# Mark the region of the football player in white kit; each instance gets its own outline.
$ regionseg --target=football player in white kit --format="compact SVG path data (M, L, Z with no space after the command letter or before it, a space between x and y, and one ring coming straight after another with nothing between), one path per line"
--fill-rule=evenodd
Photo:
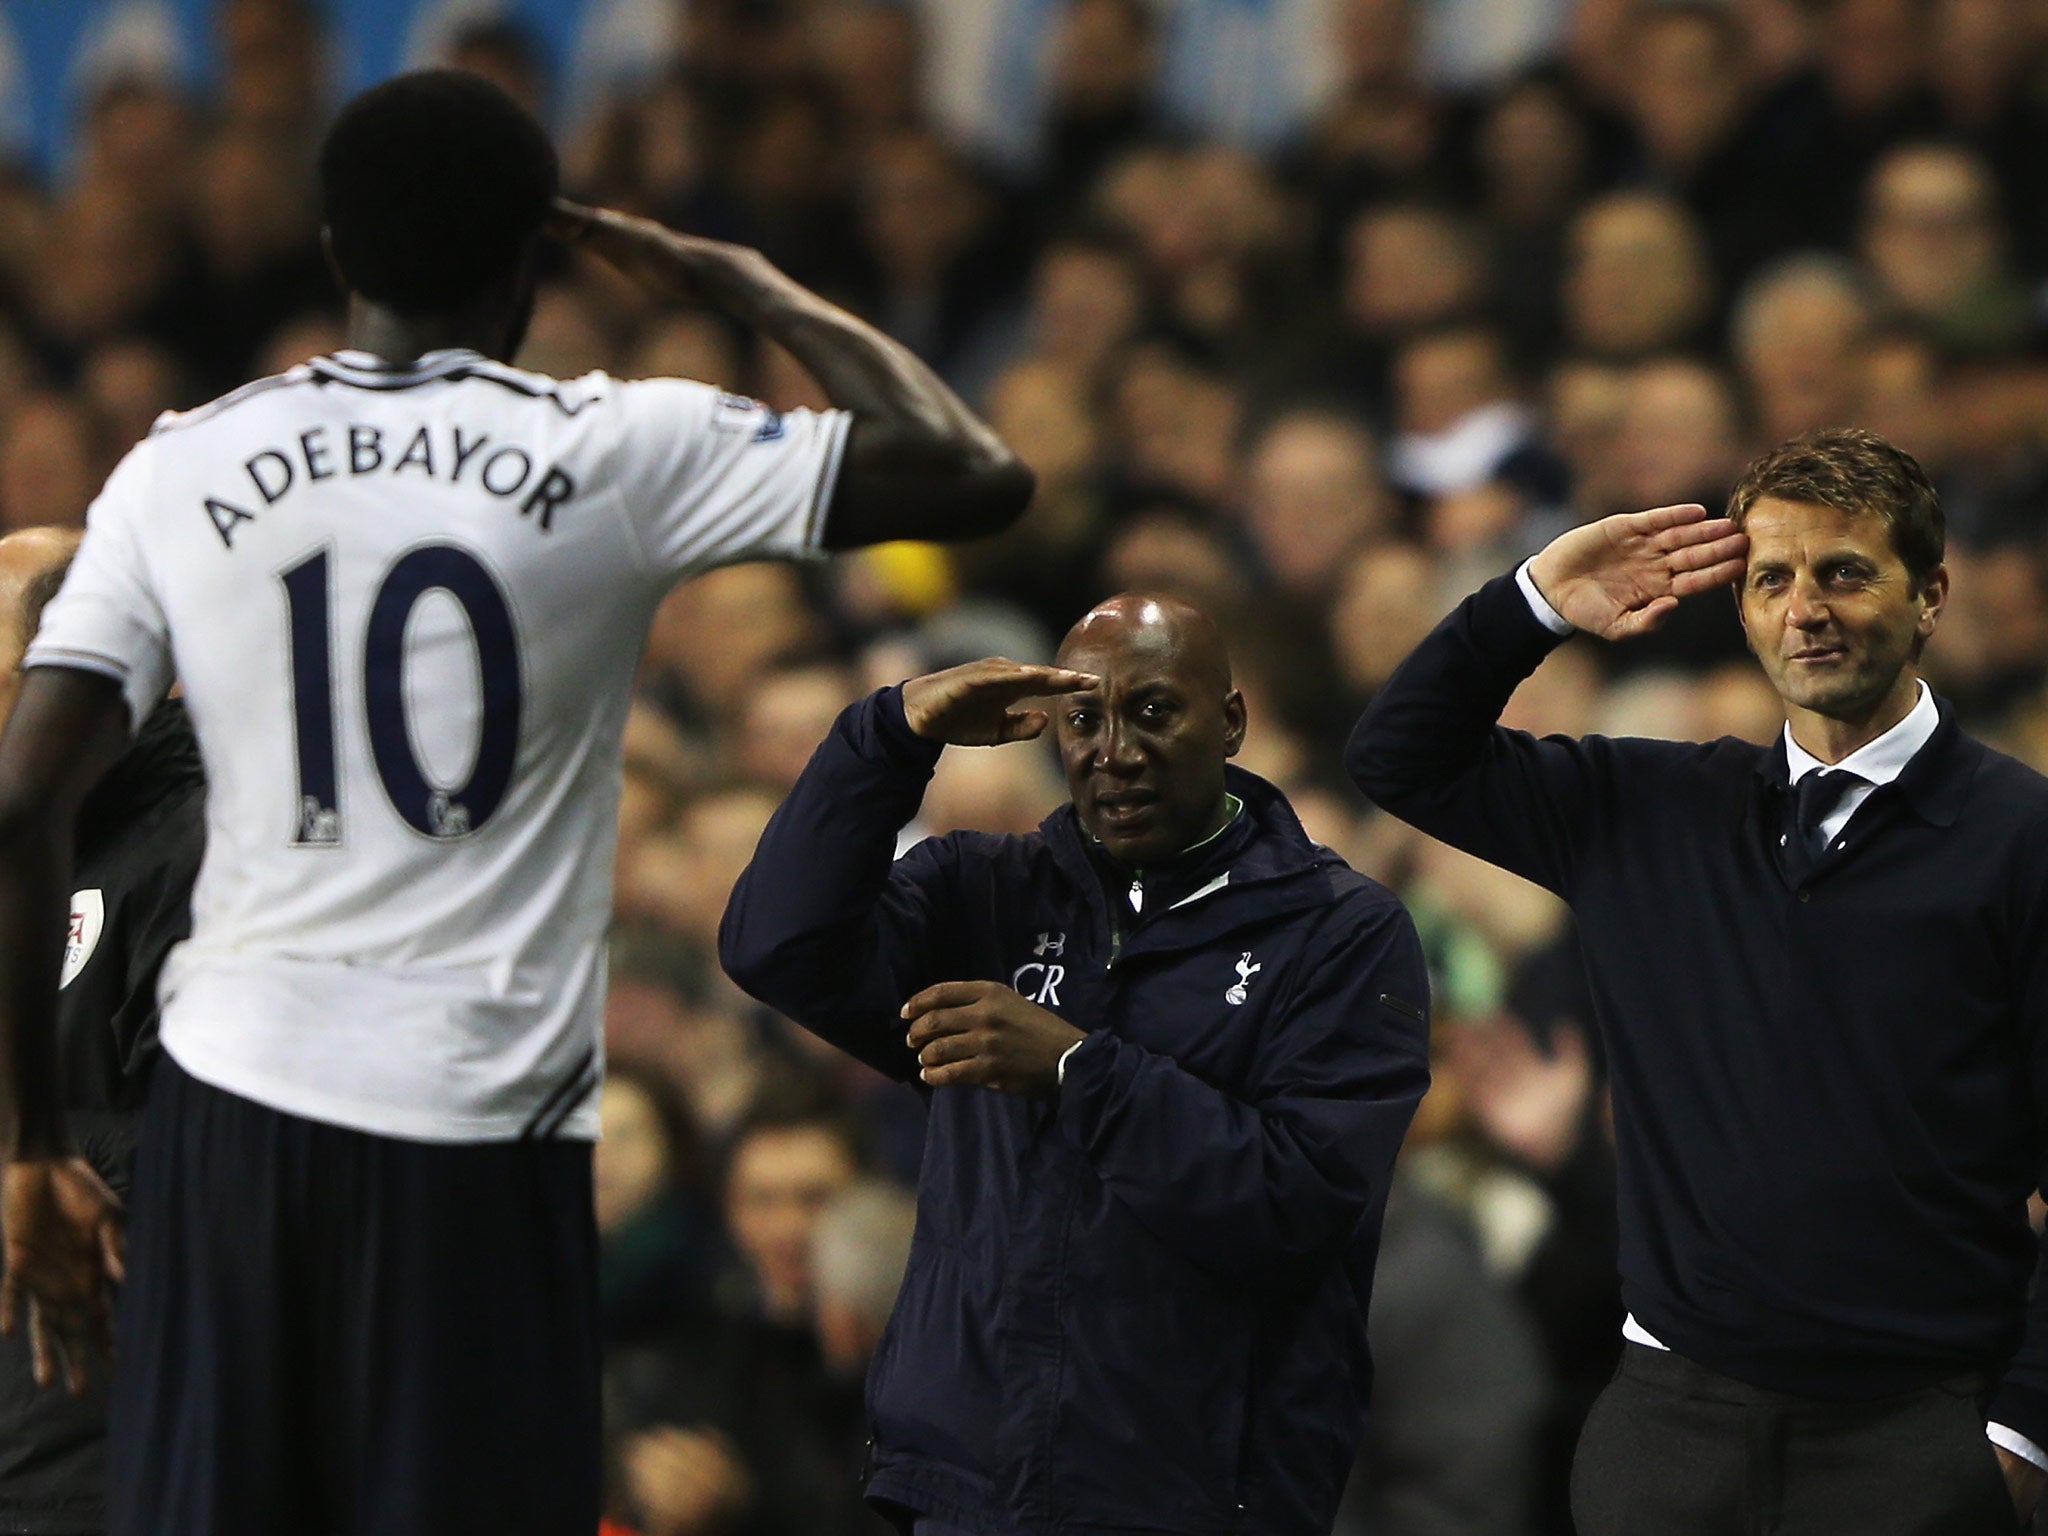
M320 160L328 240L350 298L349 347L160 423L108 479L68 582L47 613L0 757L0 1045L12 1114L0 1321L29 1323L43 1359L75 1376L103 1326L112 1214L64 1146L51 1053L72 809L175 678L183 686L211 785L192 936L165 969L160 1066L138 1156L110 1438L110 1527L118 1536L591 1535L598 1515L598 1400L590 1173L621 731L650 615L675 581L722 562L802 557L888 538L970 538L1012 522L1030 497L1029 470L904 348L799 287L754 253L556 200L556 159L541 130L491 85L436 70L388 80L343 110ZM530 310L544 224L672 298L718 306L790 350L839 408L784 413L686 381L555 380L509 367Z

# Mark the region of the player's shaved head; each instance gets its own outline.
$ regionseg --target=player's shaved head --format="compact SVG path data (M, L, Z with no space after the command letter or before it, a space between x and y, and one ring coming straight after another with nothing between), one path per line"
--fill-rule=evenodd
M1056 712L1057 736L1073 802L1083 826L1117 859L1139 868L1167 860L1209 837L1228 820L1223 764L1241 745L1246 720L1242 697L1232 686L1229 657L1221 632L1210 616L1179 598L1157 593L1126 593L1097 605L1070 630L1059 651L1058 665L1099 677L1098 688L1066 696Z
M542 127L502 89L481 77L460 70L430 69L398 75L360 94L342 110L323 145L319 165L323 210L333 260L352 292L414 317L462 306L515 274L538 238L558 185L558 159Z

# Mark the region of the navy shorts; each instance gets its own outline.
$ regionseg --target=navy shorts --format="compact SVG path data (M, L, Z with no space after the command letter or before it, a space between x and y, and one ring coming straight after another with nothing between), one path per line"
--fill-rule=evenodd
M131 1200L127 1282L118 1303L108 1462L110 1536L592 1536L600 1506L599 1352L596 1323L596 1248L588 1142L426 1144L376 1136L287 1115L197 1081L164 1056L154 1072Z

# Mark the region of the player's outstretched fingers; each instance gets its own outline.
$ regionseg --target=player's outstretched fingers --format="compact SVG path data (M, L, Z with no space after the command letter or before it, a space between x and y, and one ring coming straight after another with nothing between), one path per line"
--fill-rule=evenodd
M97 1219L90 1232L96 1258L103 1273L117 1283L125 1279L124 1248L125 1205L87 1158L73 1157L63 1162L60 1177L63 1181L81 1186L90 1197L89 1204L97 1207Z
M585 237L597 220L598 210L558 195L554 200L543 224L544 233L555 240L567 244L574 244Z

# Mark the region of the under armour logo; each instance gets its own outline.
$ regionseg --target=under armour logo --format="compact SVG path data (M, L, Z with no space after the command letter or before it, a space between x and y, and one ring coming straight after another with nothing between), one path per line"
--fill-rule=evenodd
M1247 1000L1247 984L1253 975L1262 969L1262 965L1252 963L1250 952L1244 952L1235 967L1239 980L1226 991L1225 1000L1232 1005L1241 1005Z
M1032 949L1034 955L1042 959L1048 955L1063 956L1066 937L1063 931L1057 934L1043 931L1038 934Z

